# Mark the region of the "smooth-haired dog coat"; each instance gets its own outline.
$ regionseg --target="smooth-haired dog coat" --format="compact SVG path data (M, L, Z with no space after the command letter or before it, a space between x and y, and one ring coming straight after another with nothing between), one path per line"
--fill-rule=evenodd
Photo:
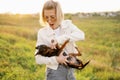
M69 41L70 40L66 40L62 46L60 48L57 44L56 47L56 49L52 49L49 47L45 45L40 45L35 48L39 50L38 51L35 55L36 56L37 55L41 55L47 57L55 56L59 56L59 55L62 51L63 49ZM70 56L66 59L70 62L67 62L67 65L72 68L75 68L80 70L84 68L90 61L89 61L84 64L83 63L81 60L76 57L76 56L80 56L81 54L77 47L75 48L79 51L78 52L77 54L73 53L66 54L64 51L63 55L66 56ZM53 41L52 40L52 42L53 42Z

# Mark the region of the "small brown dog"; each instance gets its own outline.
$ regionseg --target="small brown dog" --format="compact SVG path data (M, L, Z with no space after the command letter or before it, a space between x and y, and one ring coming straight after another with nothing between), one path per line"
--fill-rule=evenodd
M52 49L49 47L45 45L40 45L35 48L39 50L38 51L35 55L36 56L37 55L41 55L47 57L55 56L59 56L63 49L69 41L70 40L66 40L64 44L60 47L57 45L56 44L56 49ZM68 58L66 59L70 62L67 62L67 65L72 68L75 68L80 70L84 68L90 61L89 61L84 64L83 63L81 60L76 57L76 56L80 56L81 54L77 47L75 48L79 51L78 52L77 54L74 53L70 53ZM68 55L64 52L63 55L66 56ZM51 42L53 42L52 40Z

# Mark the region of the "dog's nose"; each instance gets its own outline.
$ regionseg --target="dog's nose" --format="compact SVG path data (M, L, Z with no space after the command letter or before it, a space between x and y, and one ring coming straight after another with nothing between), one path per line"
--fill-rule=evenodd
M37 49L38 49L38 45L37 47L34 48Z

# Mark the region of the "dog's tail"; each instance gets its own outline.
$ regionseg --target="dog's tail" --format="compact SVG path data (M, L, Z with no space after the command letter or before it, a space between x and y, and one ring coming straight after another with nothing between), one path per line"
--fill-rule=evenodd
M79 67L79 71L80 70L86 67L86 65L89 65L87 64L91 61L90 60L88 61L81 67Z

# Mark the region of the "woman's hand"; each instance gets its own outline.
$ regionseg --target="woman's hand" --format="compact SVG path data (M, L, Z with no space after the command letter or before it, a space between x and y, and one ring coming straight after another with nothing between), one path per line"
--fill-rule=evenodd
M67 60L68 56L63 56L63 52L58 56L57 55L56 59L58 62L58 63L66 65L68 64L66 63L70 61Z
M63 52L61 52L59 56L56 57L57 62L61 64L67 65L68 59L67 61L68 56L63 56ZM51 47L52 49L56 49L56 45L58 44L56 40L51 40L51 44L52 42Z
M51 40L51 47L52 49L56 49L56 48L57 43L58 45L57 40Z

